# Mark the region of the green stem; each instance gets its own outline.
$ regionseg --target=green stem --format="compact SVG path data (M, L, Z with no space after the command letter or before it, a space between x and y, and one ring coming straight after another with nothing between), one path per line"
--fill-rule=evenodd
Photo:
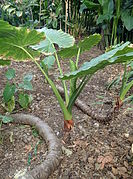
M121 0L117 0L115 1L116 11L116 15L114 17L113 27L112 32L112 38L111 43L112 45L116 45L117 43L117 28L120 16L120 10L121 4Z
M67 88L65 82L66 81L62 81L63 86L65 95L66 107L68 105L69 101L69 97L67 92ZM58 57L57 53L55 51L54 54L56 59L57 65L59 69L60 73L60 75L64 75L63 74L60 63ZM50 38L47 37L47 38L51 43L52 47L55 49L54 45L50 39Z
M21 48L24 52L25 50L25 52L32 60L37 66L43 74L50 85L53 91L56 96L61 108L64 115L64 119L67 120L71 120L72 118L71 112L70 114L69 111L67 109L61 96L56 88L55 84L53 82L47 75L44 70L43 70L39 64L33 57L33 56L22 47L18 47Z
M113 26L112 30L111 43L111 47L114 43L113 42L115 30L115 17L114 15Z
M124 66L124 72L122 80L122 86L120 90L120 97L121 95L122 94L126 84L126 80L127 68L127 63L125 63Z
M41 16L42 4L42 0L40 0L40 6L39 19L39 26L41 22Z
M75 91L72 95L69 101L68 107L67 108L70 113L72 113L72 108L77 98L83 89L90 79L91 77L91 75L87 76L85 76L82 81L79 85Z
M104 29L104 35L106 47L109 47L108 37L107 33L108 35L107 30L108 29Z
M80 52L81 49L79 47L78 52L76 62L76 66L78 70L78 65Z
M133 85L133 80L127 84L123 90L121 94L120 99L123 101L127 93Z
M62 82L64 90L65 97L66 105L67 106L69 102L69 98L66 85L65 83L66 82L62 80ZM55 54L56 60L60 73L60 75L64 75L63 74L60 64L56 51Z
M0 120L0 129L2 126L2 120Z

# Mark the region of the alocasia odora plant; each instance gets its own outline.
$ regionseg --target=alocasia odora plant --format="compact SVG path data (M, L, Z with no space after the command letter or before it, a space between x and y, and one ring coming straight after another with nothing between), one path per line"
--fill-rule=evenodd
M89 62L85 62L79 69L78 64L80 54L89 50L100 41L101 37L99 34L95 34L88 37L78 43L74 45L75 39L71 36L61 31L43 28L38 30L38 32L34 30L30 31L25 28L16 28L3 21L0 21L0 55L4 58L9 59L13 59L17 61L20 61L29 59L33 61L41 71L55 94L64 115L64 126L65 130L69 131L74 125L72 117L72 108L75 101L93 74L99 70L109 65L117 63L123 63L129 61L133 59L133 49L128 46L129 42L125 43L102 55L93 59ZM62 82L64 90L65 98L65 103L54 83L47 74L46 67L51 66L50 61L48 64L48 57L49 59L53 58L52 63L53 65L54 58L57 63L60 73L60 78ZM69 58L73 56L77 56L76 61L70 60L70 70L71 72L65 75L63 73L58 56L64 58L68 57ZM42 53L46 55L47 60L44 59L40 65L34 56L39 55L37 54ZM64 80L70 80L70 93L68 93L68 89ZM59 48L59 51L56 51L55 44L57 44Z

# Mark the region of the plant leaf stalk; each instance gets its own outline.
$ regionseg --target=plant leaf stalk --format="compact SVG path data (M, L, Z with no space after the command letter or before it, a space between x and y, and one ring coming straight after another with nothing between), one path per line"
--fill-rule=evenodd
M69 97L67 92L67 88L65 82L66 81L61 80L63 85L65 95L66 107L68 105L69 101ZM60 63L58 57L57 52L56 54L56 50L54 53L56 59L57 65L59 69L60 75L64 75L63 74ZM54 45L51 41L50 38L47 37L47 38L51 43L53 48L55 49Z
M127 77L127 63L125 63L124 66L124 72L122 80L122 85L120 91L120 97L122 93L126 84L127 80L126 75Z
M45 72L41 67L39 63L35 60L33 56L22 47L18 47L20 48L27 53L27 54L37 66L43 74L50 85L53 91L56 96L57 99L59 103L61 108L64 115L64 119L67 120L71 120L72 118L72 113L71 115L67 109L66 104L65 106L64 101L58 91L55 85L51 79L49 78Z
M127 84L123 90L121 94L120 99L123 101L127 93L133 85L133 80Z
M128 83L129 74L128 76L127 71L127 63L125 63L124 66L124 72L122 81L122 85L120 91L120 100L124 102L124 99L126 101L125 97L127 93L133 85L133 80Z
M79 57L81 49L79 47L78 52L76 62L76 67L78 68Z
M69 98L67 90L66 84L64 80L62 80L62 82L64 90L65 96L66 106L67 106L69 102ZM55 56L56 60L60 73L60 75L64 75L63 74L60 64L57 53L55 51Z
M81 92L82 90L88 82L90 79L92 75L87 75L89 76L84 76L84 77L79 85L75 91L70 98L69 103L67 108L70 113L72 113L72 108L77 98Z

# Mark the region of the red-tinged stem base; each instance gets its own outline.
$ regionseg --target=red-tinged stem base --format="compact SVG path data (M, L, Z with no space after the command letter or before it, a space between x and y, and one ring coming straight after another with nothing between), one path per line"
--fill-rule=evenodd
M71 131L72 127L73 129L74 124L73 120L64 120L64 131L68 132Z
M117 97L116 104L115 102L114 112L119 110L123 104L123 101L119 98L121 97Z

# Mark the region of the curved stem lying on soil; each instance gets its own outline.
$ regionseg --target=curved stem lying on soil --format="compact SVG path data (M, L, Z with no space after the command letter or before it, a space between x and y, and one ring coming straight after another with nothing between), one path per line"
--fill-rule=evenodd
M75 105L82 111L89 116L96 120L100 122L107 122L111 120L114 112L114 109L111 109L108 113L108 114L103 116L99 116L99 115L94 112L96 111L92 111L88 105L87 105L82 101L78 99L75 101ZM56 85L56 87L62 96L64 95L64 92L62 87L58 85Z
M17 179L47 179L58 166L61 160L61 153L62 155L61 145L59 141L55 135L53 133L52 129L44 122L40 120L40 118L34 116L21 113L19 114L12 114L11 117L13 117L15 123L28 124L32 126L35 126L39 133L42 137L47 143L49 147L49 151L47 156L46 157L45 161L32 170L26 173L22 176L21 176Z

